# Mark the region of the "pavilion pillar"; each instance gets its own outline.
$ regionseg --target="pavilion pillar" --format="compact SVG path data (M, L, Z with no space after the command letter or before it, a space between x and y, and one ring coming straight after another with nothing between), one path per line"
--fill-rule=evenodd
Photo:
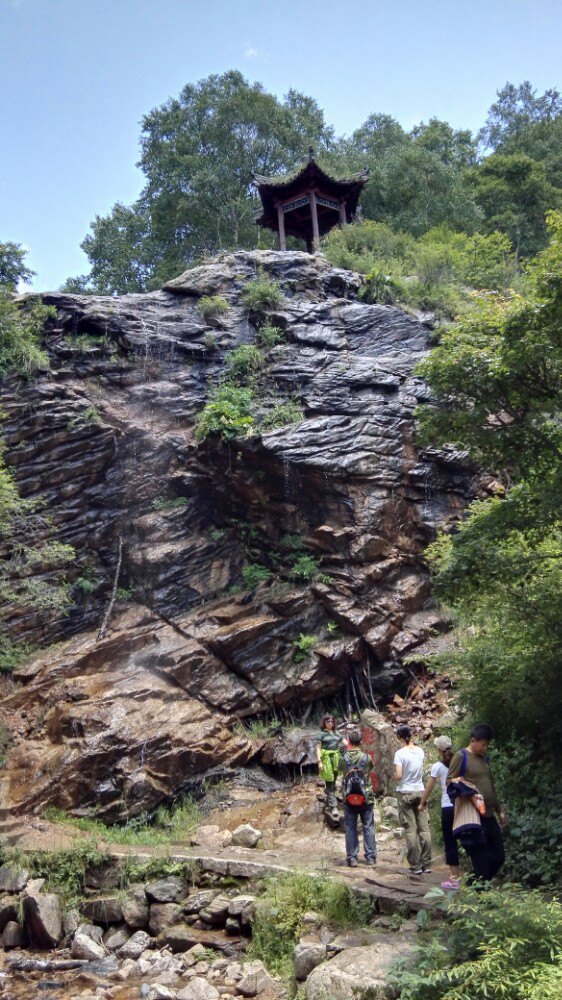
M282 252L286 250L286 245L285 222L284 214L282 204L277 204L278 230L279 248Z
M342 198L339 205L339 218L340 224L343 228L347 223L346 210L345 206L345 202Z
M318 214L316 196L314 190L310 190L309 199L310 197L310 204L312 223L312 236L313 252L319 249L320 245L320 239L318 219Z

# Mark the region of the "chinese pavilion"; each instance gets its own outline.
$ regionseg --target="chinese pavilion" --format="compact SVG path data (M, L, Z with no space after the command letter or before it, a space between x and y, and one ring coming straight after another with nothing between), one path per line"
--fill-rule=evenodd
M304 240L310 253L319 247L320 238L337 224L344 225L353 220L361 192L370 175L367 169L346 179L337 179L324 172L317 164L311 148L308 162L297 174L287 177L269 177L253 174L260 195L263 211L256 220L256 224L273 230L278 233L279 249L286 250L286 237L290 235Z

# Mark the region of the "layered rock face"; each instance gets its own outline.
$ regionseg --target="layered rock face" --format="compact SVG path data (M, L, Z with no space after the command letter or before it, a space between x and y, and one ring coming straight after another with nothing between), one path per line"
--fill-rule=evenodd
M17 689L5 701L4 712L14 738L2 776L3 803L20 812L55 805L116 820L149 810L216 766L249 761L254 748L232 728L237 718L302 710L310 703L338 695L355 710L404 685L403 656L444 624L434 609L422 553L438 527L458 515L471 495L470 475L459 454L417 451L413 410L428 391L412 370L429 349L428 328L396 308L360 303L358 276L334 268L320 256L265 251L230 254L187 272L156 293L110 298L53 294L42 297L57 310L44 335L51 360L50 374L25 384L7 382L4 395L6 455L24 496L42 497L51 519L41 534L75 546L76 557L69 571L74 604L65 614L7 606L3 613L12 637L34 643L61 642L16 671ZM284 340L264 354L265 365L255 387L254 433L226 443L215 437L198 444L193 430L208 396L224 374L229 351L254 341L262 317L250 314L241 299L246 284L264 275L278 281L286 299L266 319L283 331ZM301 404L303 419L261 434L259 419L288 397ZM230 307L217 319L204 321L197 303L207 295L223 295ZM105 637L97 635L114 583L120 588ZM253 578L242 570L260 566Z

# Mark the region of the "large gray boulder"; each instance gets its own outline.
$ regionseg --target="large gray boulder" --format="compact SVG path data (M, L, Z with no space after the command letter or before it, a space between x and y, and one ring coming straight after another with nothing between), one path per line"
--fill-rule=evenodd
M365 947L347 949L328 961L316 967L307 978L305 985L306 1000L363 1000L392 1000L398 995L388 981L389 972L398 959L409 955L413 948L412 936L382 935L377 942Z
M121 902L122 915L128 926L133 929L138 929L143 928L149 923L149 905L144 886L140 884L130 886Z
M54 893L40 893L34 894L28 894L23 897L23 911L25 924L32 941L37 947L50 949L56 946L63 937L63 931L62 912L60 898Z
M280 986L279 982L270 976L262 962L258 960L246 963L243 965L243 975L236 985L236 991L247 997L253 997L267 989L278 990Z

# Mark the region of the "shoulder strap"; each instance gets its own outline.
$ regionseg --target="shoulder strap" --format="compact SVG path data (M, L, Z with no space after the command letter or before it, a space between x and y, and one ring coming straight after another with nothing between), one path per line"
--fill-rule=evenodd
M462 761L460 773L460 777L463 777L465 775L467 764L467 752L465 748L461 749Z

